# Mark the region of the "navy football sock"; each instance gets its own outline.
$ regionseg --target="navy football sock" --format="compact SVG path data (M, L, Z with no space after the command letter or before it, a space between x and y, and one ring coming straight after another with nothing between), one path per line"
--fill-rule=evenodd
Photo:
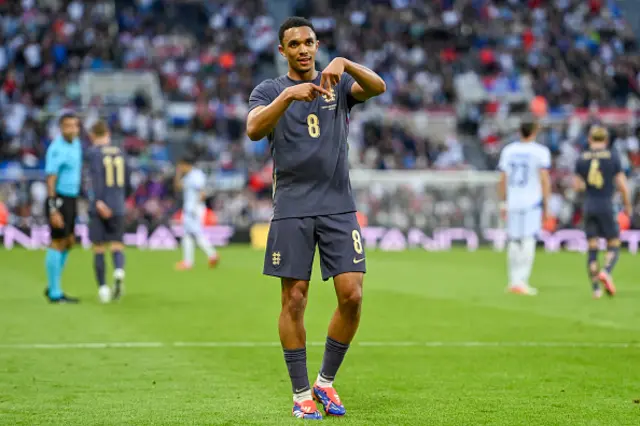
M309 390L310 387L307 369L306 356L306 348L301 348L292 350L284 349L284 356L291 381L293 393L296 394Z
M104 253L95 253L94 256L94 269L96 277L97 282L99 287L105 285L105 268Z
M616 247L609 247L608 250L607 257L607 261L605 265L605 269L607 273L611 274L618 260L619 256L619 247L615 246Z
M122 251L113 251L112 254L112 259L114 267L114 269L122 269L124 270L125 263L125 259L124 254Z
M598 274L599 270L598 259L597 260L598 254L598 250L596 249L589 248L588 253L588 262L587 264L589 276L594 290L599 288L599 283Z
M320 376L328 381L333 381L336 375L338 370L342 363L349 348L349 345L341 343L327 336L325 347L325 351L320 372Z

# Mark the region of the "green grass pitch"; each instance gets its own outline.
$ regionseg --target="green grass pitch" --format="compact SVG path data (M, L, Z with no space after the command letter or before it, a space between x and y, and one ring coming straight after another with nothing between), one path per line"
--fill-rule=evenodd
M615 298L592 301L583 254L538 252L532 283L541 290L537 298L505 294L505 254L487 250L473 251L369 253L361 328L335 383L348 411L346 418L323 420L336 425L640 425L640 276L637 257L623 254L614 275L620 292ZM235 245L221 250L222 261L217 270L208 270L202 256L194 271L173 272L180 252L127 251L127 293L121 302L108 305L98 304L90 252L79 249L71 253L63 279L66 291L84 300L80 306L50 306L42 296L45 280L43 251L0 251L0 424L49 425L174 425L287 425L299 421L290 417L291 389L278 341L279 283L261 275L263 253ZM321 359L326 328L335 303L331 282L321 283L317 264L307 312L309 375L314 379ZM120 343L106 348L103 343Z

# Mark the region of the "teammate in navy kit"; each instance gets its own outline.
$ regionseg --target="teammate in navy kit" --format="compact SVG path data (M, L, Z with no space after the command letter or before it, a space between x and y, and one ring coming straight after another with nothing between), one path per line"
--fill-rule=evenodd
M111 300L111 290L105 281L105 264L104 255L107 242L111 251L114 268L114 286L113 299L119 299L122 293L124 276L124 247L123 243L125 204L125 200L128 183L125 156L119 147L110 144L110 133L107 125L104 121L99 121L90 128L90 135L93 145L88 154L89 169L92 191L92 198L90 206L90 213L89 236L93 244L94 258L94 268L99 288L99 298L104 304Z
M621 193L626 214L631 215L631 205L626 178L621 166L620 160L616 152L608 148L608 133L605 128L597 126L591 129L589 135L589 148L582 153L576 165L575 185L577 190L585 192L584 206L583 211L585 231L588 241L588 269L593 288L594 298L600 298L602 294L600 284L604 285L605 289L610 296L614 295L616 291L611 274L618 259L620 246L619 229L613 204L613 197L616 189ZM604 270L600 270L598 262L598 238L605 238L607 242L607 252Z
M281 278L282 308L279 320L279 332L294 394L293 416L301 418L322 419L312 398L321 403L328 415L345 415L345 409L332 385L337 371L356 332L360 318L363 275L366 270L364 250L349 178L347 138L350 108L385 91L385 82L372 71L344 58L335 58L321 73L315 69L315 57L319 44L312 24L304 18L292 17L283 22L279 32L279 52L288 60L288 75L262 82L250 95L247 134L253 141L268 137L274 162L274 183L273 192L274 214L269 231L264 266L264 274ZM333 279L339 305L330 323L322 366L312 390L307 374L305 340L304 315L316 244L318 245L323 280Z

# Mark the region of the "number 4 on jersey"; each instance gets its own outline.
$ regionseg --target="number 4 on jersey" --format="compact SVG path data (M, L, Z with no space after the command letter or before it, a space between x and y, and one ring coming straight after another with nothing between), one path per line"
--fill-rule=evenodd
M587 182L589 185L598 189L602 188L604 181L602 173L600 169L600 163L598 159L591 159L590 165L587 177Z

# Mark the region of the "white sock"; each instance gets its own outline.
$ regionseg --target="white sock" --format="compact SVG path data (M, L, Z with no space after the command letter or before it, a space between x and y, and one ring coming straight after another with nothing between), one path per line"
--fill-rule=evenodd
M521 257L520 242L510 241L507 248L508 271L509 285L512 286L521 284Z
M125 277L125 271L122 269L115 269L113 273L113 278L117 280L123 280Z
M196 241L198 245L206 254L208 258L210 258L216 254L215 248L206 240L202 234L198 234L196 238Z
M521 253L523 261L522 268L522 281L528 285L535 257L536 247L536 239L532 237L527 237L522 242Z
M333 381L330 381L326 379L319 374L318 374L316 382L320 387L332 387Z
M193 237L189 234L185 234L182 239L183 257L183 261L188 265L193 265L194 261L194 244Z
M293 401L298 403L302 403L304 401L311 400L312 398L311 390L310 389L299 393L294 393L293 396Z

